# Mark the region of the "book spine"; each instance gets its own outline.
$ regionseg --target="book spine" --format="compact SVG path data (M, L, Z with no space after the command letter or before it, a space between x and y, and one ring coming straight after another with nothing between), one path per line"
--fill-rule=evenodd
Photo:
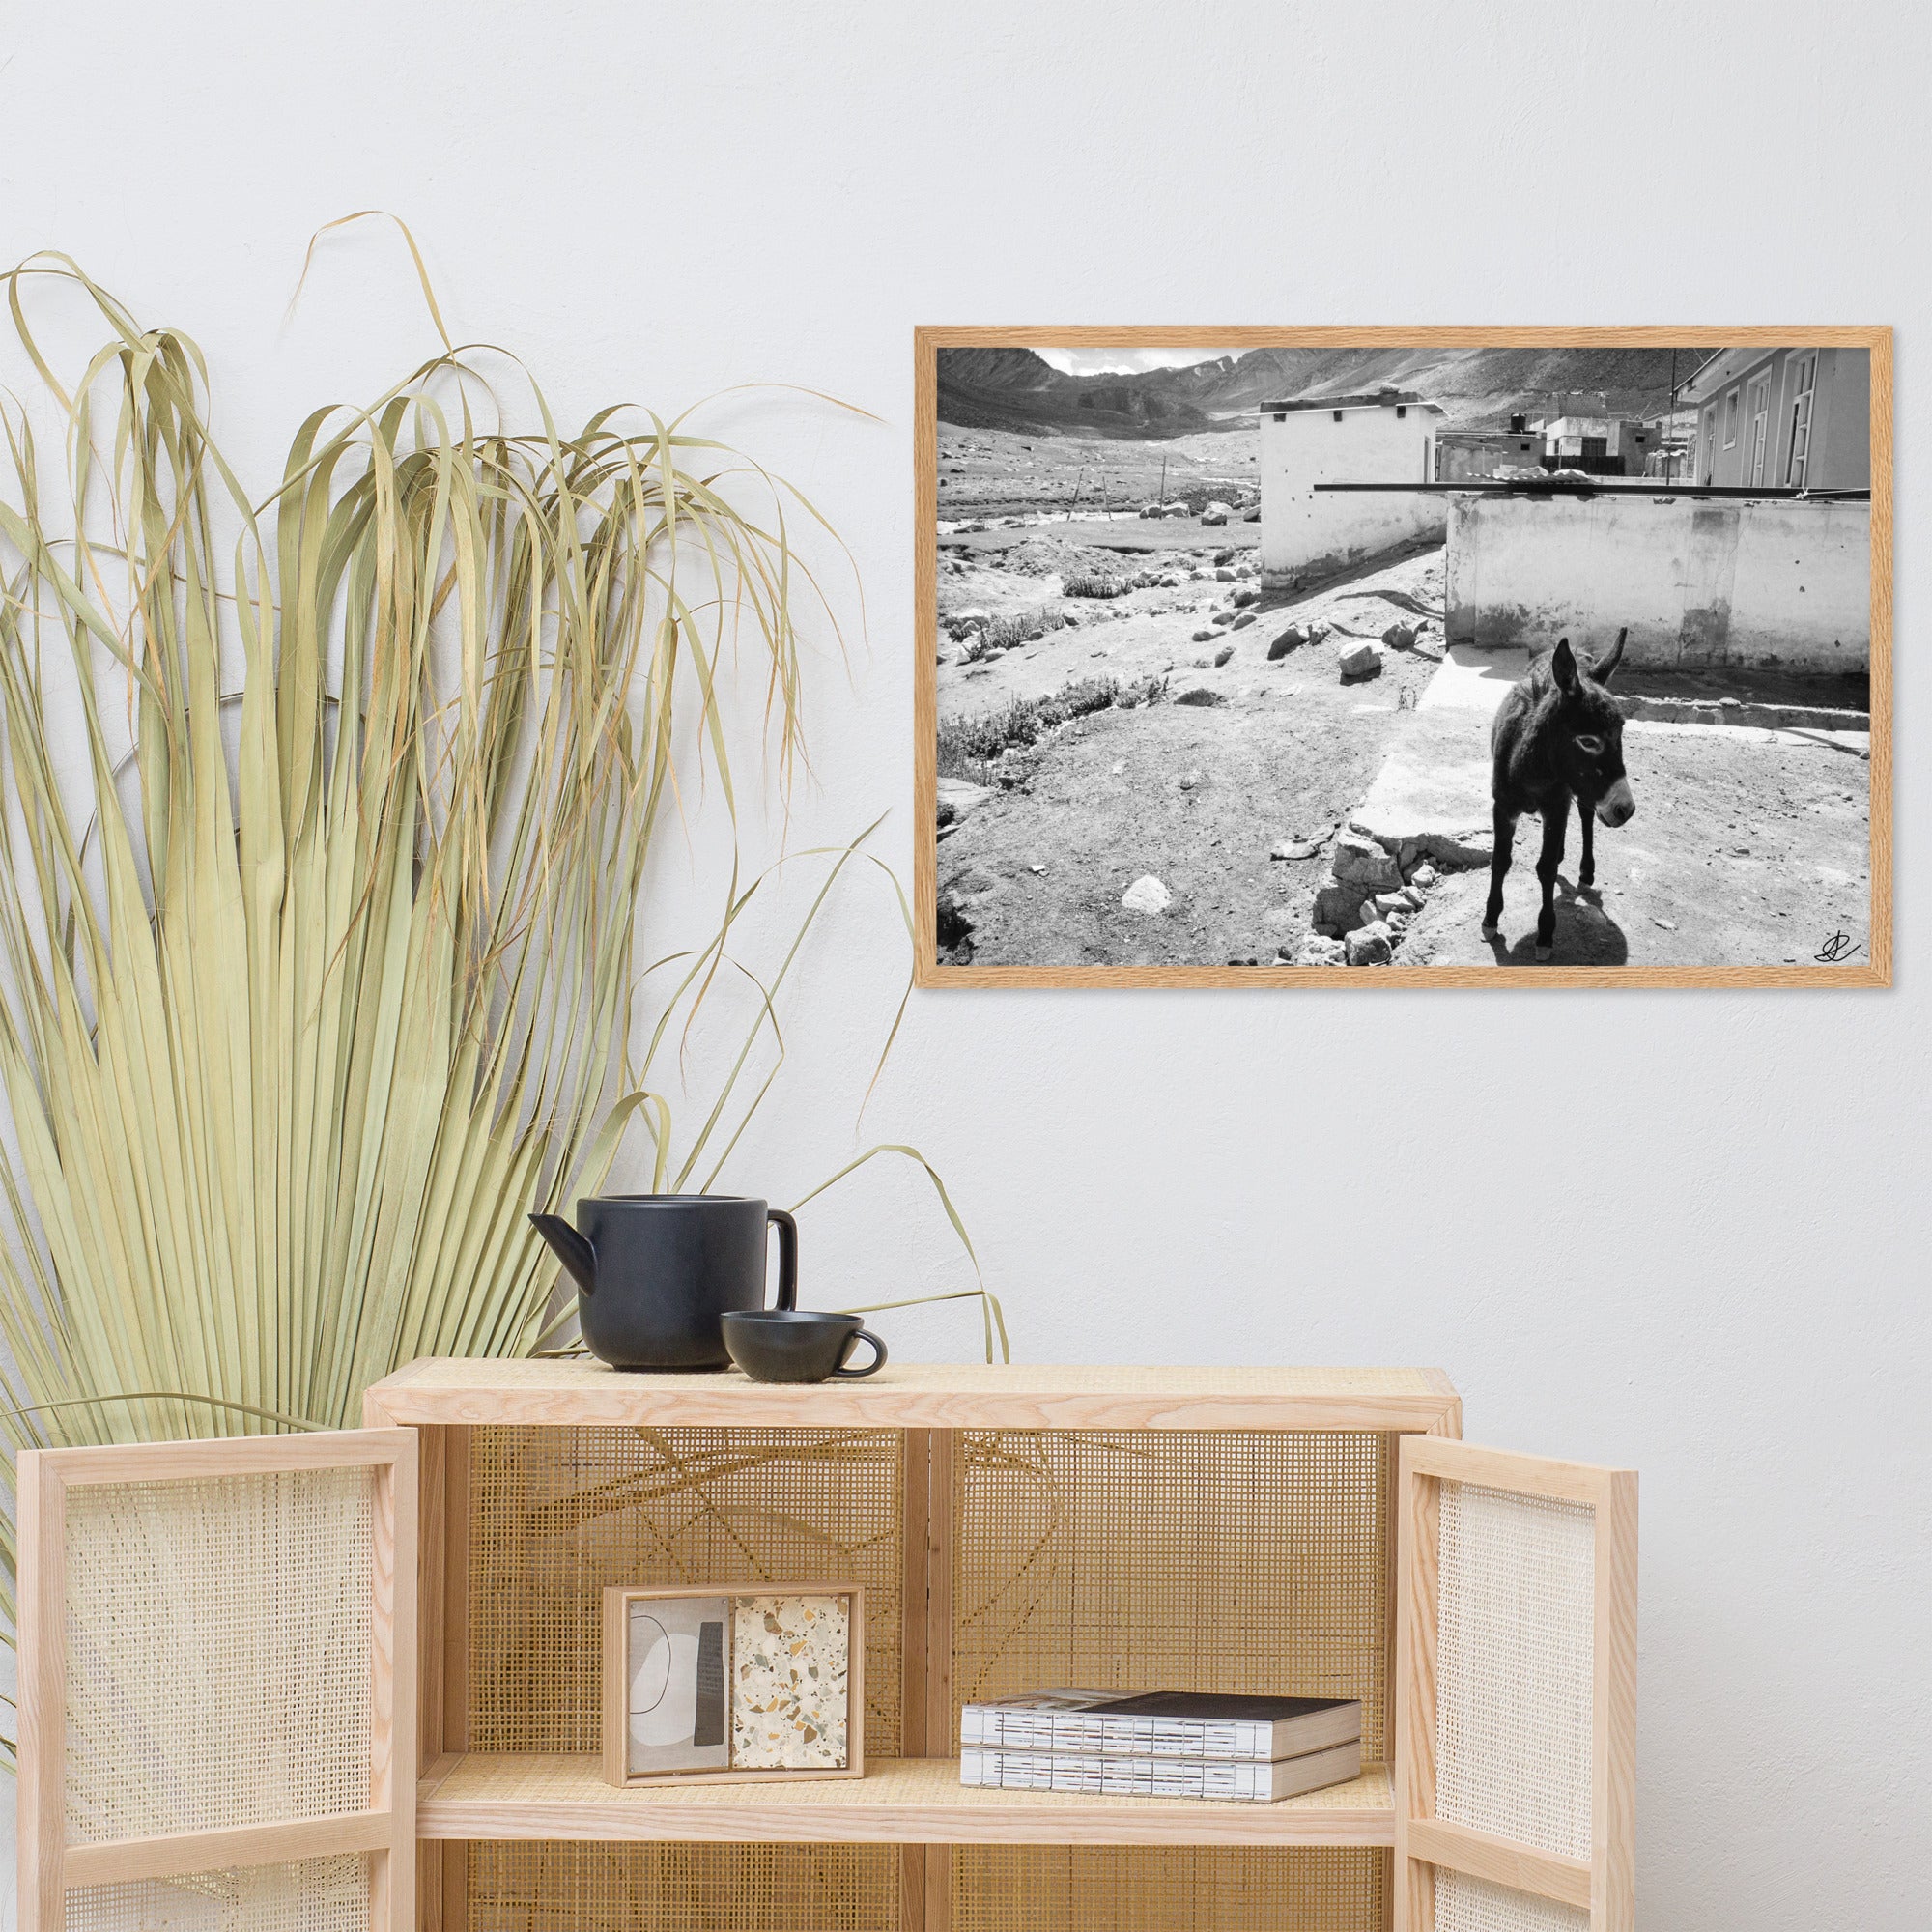
M1268 1803L1272 1795L1272 1767L1265 1764L1236 1763L1205 1764L1144 1758L984 1749L974 1747L961 1751L961 1783L975 1787L1113 1796L1159 1796L1229 1802Z
M969 1705L962 1707L961 1743L986 1748L1267 1763L1275 1756L1272 1726L1249 1721L1219 1721L1102 1716L1092 1712L1043 1711Z

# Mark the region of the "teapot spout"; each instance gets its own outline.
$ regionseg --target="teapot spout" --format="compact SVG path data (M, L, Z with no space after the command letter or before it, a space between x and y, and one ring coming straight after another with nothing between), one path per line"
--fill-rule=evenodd
M594 1293L596 1259L594 1246L563 1218L550 1213L531 1213L527 1217L538 1233L555 1254L586 1296Z

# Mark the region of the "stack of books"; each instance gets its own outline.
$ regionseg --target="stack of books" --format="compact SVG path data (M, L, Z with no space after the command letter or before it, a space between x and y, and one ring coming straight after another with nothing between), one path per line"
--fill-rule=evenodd
M1129 1695L1091 1690L1060 1689L964 1705L962 1712L961 1782L970 1786L1107 1795L1145 1795L1239 1802L1272 1802L1356 1777L1360 1772L1361 1707L1358 1700L1165 1692Z

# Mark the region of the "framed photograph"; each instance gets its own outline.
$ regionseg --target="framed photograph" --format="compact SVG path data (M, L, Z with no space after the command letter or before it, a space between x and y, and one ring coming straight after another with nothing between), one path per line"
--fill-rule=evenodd
M916 331L917 978L921 986L1889 985L1891 974L1891 333L1888 327L931 327Z
M606 1588L603 1610L603 1769L607 1780L619 1786L668 1779L725 1778L746 1781L864 1776L863 1590L848 1584L801 1584L782 1587Z

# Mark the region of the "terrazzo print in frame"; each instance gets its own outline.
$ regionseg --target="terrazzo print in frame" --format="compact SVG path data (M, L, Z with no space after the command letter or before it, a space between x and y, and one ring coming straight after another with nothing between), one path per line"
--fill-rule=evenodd
M734 1605L731 1691L732 1767L843 1770L847 1762L851 1632L848 1600L841 1596L770 1596L739 1598Z
M602 1770L607 1781L619 1787L649 1782L856 1777L864 1775L864 1591L846 1582L808 1582L751 1590L714 1584L646 1588L608 1585L603 1592Z

